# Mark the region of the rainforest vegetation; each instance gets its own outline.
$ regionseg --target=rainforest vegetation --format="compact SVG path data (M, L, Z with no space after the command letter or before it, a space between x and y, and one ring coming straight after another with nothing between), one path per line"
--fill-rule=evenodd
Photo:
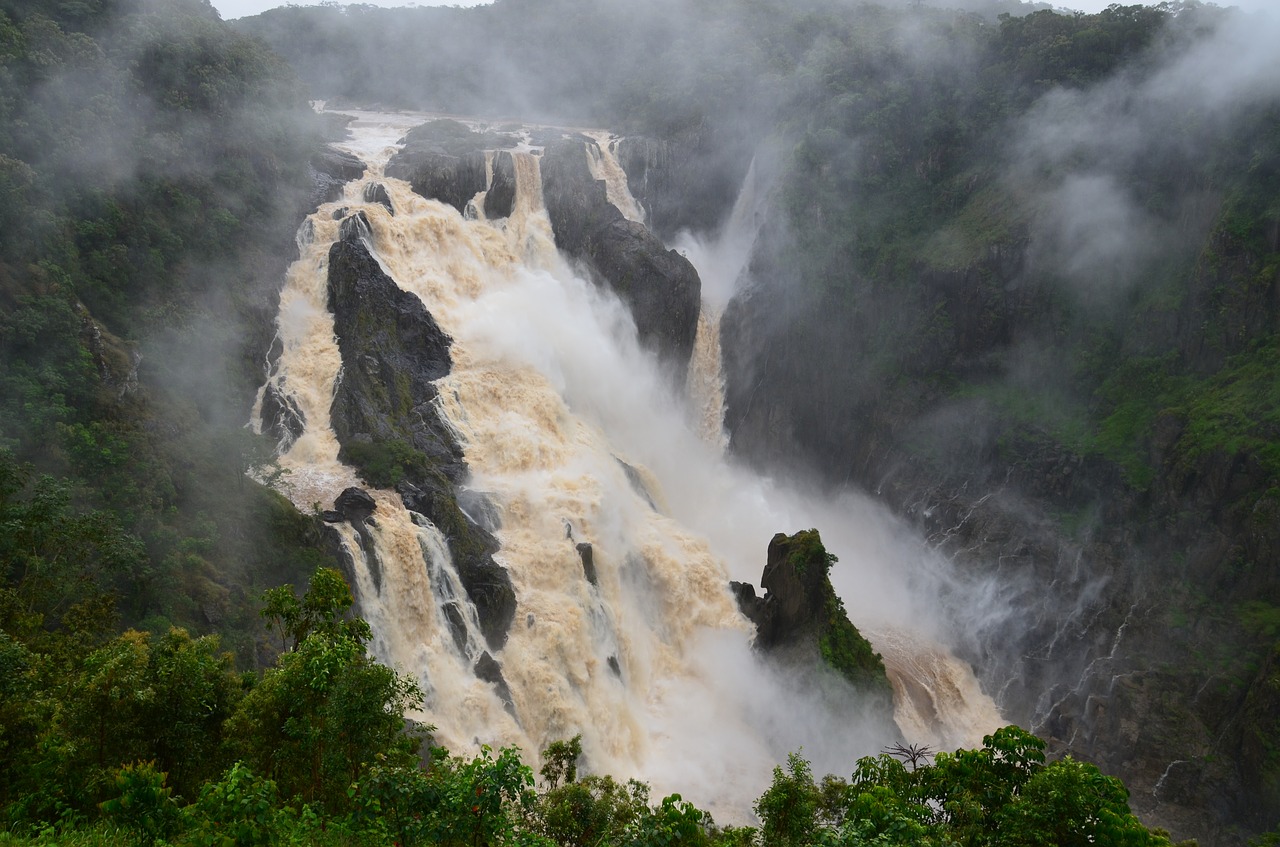
M1065 537L1106 548L1117 599L1093 618L1106 623L1151 584L1161 589L1130 661L1150 671L1131 720L1147 728L1134 760L1158 773L1174 758L1198 769L1176 801L1250 833L1274 827L1280 808L1278 506L1276 280L1280 248L1280 104L1259 94L1228 121L1186 86L1185 108L1142 113L1145 145L1037 149L1027 126L1105 125L1133 103L1085 95L1160 81L1164 59L1208 40L1229 13L1190 2L1071 15L1000 2L970 11L757 0L675 3L503 0L479 9L286 8L230 27L202 0L0 0L0 828L0 843L173 844L1167 844L1133 817L1123 785L1070 755L1046 762L1044 741L1011 726L981 747L908 764L887 754L850 764L850 776L816 779L797 752L756 803L757 829L720 828L691 804L579 769L572 738L548 748L539 780L514 749L459 759L402 717L422 696L415 683L374 662L318 523L254 480L270 474L271 445L244 428L270 343L277 293L300 217L314 201L308 164L326 135L307 98L595 123L673 144L676 176L648 186L655 230L710 229L725 215L754 155L777 182L753 268L768 349L784 351L755 373L789 419L791 439L765 442L741 410L734 449L757 462L802 461L843 482L877 485L891 459L937 481L1012 480ZM1122 234L1108 253L1074 250L1075 208L1113 208L1116 194L1134 200L1102 225ZM1086 726L1095 759L1112 742ZM1076 738L1061 714L1043 731ZM1032 702L1046 676L1023 675Z
M549 745L539 781L514 747L463 758L431 745L431 729L405 720L405 710L420 704L423 694L415 682L371 660L366 651L370 627L350 614L352 596L338 571L319 569L301 598L287 584L266 592L262 615L285 649L272 668L240 673L215 636L192 637L185 629L113 635L106 597L89 595L68 607L61 628L49 629L37 615L12 615L0 640L0 742L0 807L9 835L0 834L0 844L349 845L560 845L1063 844L1168 845L1167 837L1147 830L1130 812L1122 783L1070 758L1044 764L1043 742L1015 726L998 730L978 749L914 757L910 766L888 754L857 761L850 779L829 776L816 783L804 759L795 753L756 804L760 827L717 827L710 816L673 794L657 801L644 783L578 772L578 738ZM57 512L35 517L36 504L9 491L1 502L5 524L32 523L42 551L109 565L119 538L86 540L82 521ZM22 579L5 600L14 605L28 593L75 591L76 575L44 567L31 555L24 560L44 579Z

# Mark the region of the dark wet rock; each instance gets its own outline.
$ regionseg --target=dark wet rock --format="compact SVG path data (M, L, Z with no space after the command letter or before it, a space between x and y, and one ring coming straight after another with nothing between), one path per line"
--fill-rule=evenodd
M750 163L759 152L760 139L749 134L730 136L723 133L716 134L704 127L665 141L641 136L628 136L619 140L613 152L627 176L630 192L646 211L646 224L663 239L671 239L681 230L705 231L710 223L725 220L734 203Z
M493 154L492 165L492 181L485 196L484 207L485 217L491 220L510 216L514 208L516 189L516 176L513 156L510 152L498 151Z
M429 122L411 130L406 135L402 149L388 162L385 172L388 177L403 179L421 196L448 204L464 213L470 201L487 186L484 150L513 143L504 136L476 133L457 121L444 119Z
M456 157L440 153L422 153L409 158L402 154L388 163L385 172L387 176L407 181L416 193L428 199L437 200L452 206L462 213L475 195L479 192L485 190L486 176L483 152L478 152Z
M500 665L487 650L476 662L473 668L473 672L478 679L492 684L498 697L508 712L515 716L513 697L501 669Z
M341 512L334 510L323 510L321 513L321 519L326 523L340 523L345 521L345 517Z
M591 544L586 542L576 544L576 548L582 563L584 574L589 583L593 585L598 585L598 577L594 563L593 548Z
M829 579L829 570L833 561L823 545L817 530L806 530L791 536L776 534L769 544L767 563L762 576L763 599L757 597L753 586L743 583L730 583L741 610L757 627L756 648L765 653L782 653L792 656L808 656L809 661L823 663L855 686L882 695L888 708L889 685L882 659L848 619L846 612Z
M344 185L349 181L360 179L363 175L367 166L355 156L331 147L327 147L312 155L309 164L313 187L311 198L311 207L341 199Z
M261 418L264 432L271 434L282 448L286 448L296 440L305 429L305 417L291 396L283 393L274 382L269 382L264 390L261 408Z
M461 156L480 151L509 149L519 144L518 131L497 131L493 130L478 132L455 120L444 118L430 121L415 127L408 131L403 139L403 146L396 158L412 157L423 153L436 153L454 156Z
M318 171L337 179L347 182L359 179L364 175L366 168L364 162L354 155L329 146L314 154L311 159L311 165Z
M362 194L363 202L372 204L376 203L384 206L391 215L395 214L393 205L385 185L379 182L372 182L365 185Z
M611 671L621 680L622 674L619 662L616 656L610 655L607 660L607 663Z
M682 383L693 351L701 300L701 285L696 271L687 259L674 250L667 250L660 240L642 224L628 220L607 199L604 182L595 180L589 169L585 142L567 139L548 148L541 164L544 198L558 247L586 263L596 281L613 290L630 309L642 345L656 353Z
M331 217L334 220L340 220L346 216L349 212L349 208L344 206L336 209L332 212Z
M354 524L365 521L376 510L377 504L373 497L364 490L356 487L348 487L335 499L334 510L342 514L344 520Z
M327 513L339 516L340 520L331 522L347 522L356 530L359 540L361 552L372 579L376 591L380 591L382 567L377 555L376 546L368 525L377 507L377 503L372 496L362 489L353 486L343 490L334 502L334 509ZM343 556L348 565L349 576L354 574L354 563L350 561L349 556Z
M341 458L359 466L379 469L371 483L382 487L395 482L395 463L429 465L456 482L463 473L461 451L433 404L438 393L433 381L446 375L451 367L450 340L415 295L402 291L382 270L356 235L362 213L343 221L344 237L330 251L328 294L344 368L331 407L331 422L342 445ZM425 456L425 464L410 453Z

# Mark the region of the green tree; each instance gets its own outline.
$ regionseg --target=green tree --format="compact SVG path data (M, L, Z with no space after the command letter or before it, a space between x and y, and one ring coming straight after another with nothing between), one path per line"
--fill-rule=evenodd
M350 589L339 572L331 568L320 568L312 575L308 590L300 600L291 585L283 585L267 590L263 596L264 606L260 613L265 620L267 630L279 630L283 648L294 649L310 635L315 633L338 637L348 637L364 643L372 636L366 621L348 616L354 601Z
M416 683L369 658L364 645L370 634L366 622L341 618L352 602L349 591L336 572L322 569L312 579L312 589L294 606L278 591L269 593L268 601L289 622L284 630L299 639L291 652L284 654L243 699L226 727L234 753L257 771L277 783L285 797L296 796L334 813L349 808L348 790L376 760L398 765L412 762L416 742L404 733L404 712L421 704L422 693Z
M755 809L762 823L762 834L766 844L781 847L800 847L807 844L816 828L820 794L813 780L809 762L797 753L788 755L786 771L779 767L774 767L772 784L757 801Z

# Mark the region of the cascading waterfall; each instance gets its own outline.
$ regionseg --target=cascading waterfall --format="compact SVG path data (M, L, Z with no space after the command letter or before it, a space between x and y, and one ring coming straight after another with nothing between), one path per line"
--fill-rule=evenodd
M594 178L604 182L606 187L606 197L628 220L643 223L645 219L645 210L631 193L625 173L616 156L616 145L618 140L608 132L597 131L583 133L595 143L587 145L588 164Z
M725 396L725 385L720 352L720 321L724 309L737 288L739 280L746 269L760 223L764 193L758 188L756 162L752 160L728 220L715 237L702 237L686 231L679 234L675 245L696 268L703 285L703 297L688 380L688 394L703 439L722 450L728 446L728 438L723 427Z
M461 753L479 744L518 744L531 757L550 741L580 733L591 769L649 780L657 792L673 790L732 819L744 819L776 762L803 745L818 772L847 772L853 760L891 742L881 718L817 689L805 690L786 671L760 663L749 648L749 626L736 609L727 580L757 581L771 534L817 526L840 561L831 576L853 619L885 654L897 692L899 724L909 741L944 746L975 743L1000 721L966 666L941 645L956 637L957 621L934 601L942 588L955 597L970 592L882 509L864 498L814 499L726 463L721 443L704 439L685 408L672 400L657 366L638 346L629 316L617 301L575 275L557 252L541 198L537 155L515 152L516 202L511 217L500 221L467 220L452 208L414 195L406 183L382 177L382 168L411 117L358 114L348 149L369 163L365 180L348 185L343 202L324 205L305 223L301 257L288 272L277 325L280 350L269 384L296 405L306 426L279 457L280 489L306 510L359 481L339 460L328 410L341 369L332 316L326 311L327 255L339 232L333 210L363 211L371 223L371 252L400 287L417 295L452 339L453 371L437 383L444 413L463 447L473 489L486 493L501 515L497 559L510 573L519 604L507 643L495 653L510 691L510 704L471 670L484 645L440 533L392 492L373 491L377 507L364 532L337 525L353 564L359 607L374 629L376 657L420 679L428 695L421 719L438 727L441 742ZM385 184L396 213L361 199L364 184L376 180ZM595 579L587 579L577 544L591 544ZM371 544L381 579L369 572L363 556ZM704 353L718 358L713 336Z

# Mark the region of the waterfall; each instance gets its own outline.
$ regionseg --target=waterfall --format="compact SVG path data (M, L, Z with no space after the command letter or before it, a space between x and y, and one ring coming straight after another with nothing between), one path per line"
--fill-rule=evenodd
M1000 720L968 668L943 645L954 642L964 623L947 609L962 608L973 592L878 505L862 497L818 498L736 467L670 391L657 365L639 346L630 316L617 299L577 276L557 252L542 201L537 155L515 151L516 200L509 219L470 220L381 173L410 117L358 113L347 148L370 165L365 178L311 216L302 255L287 273L277 325L281 352L269 378L274 390L293 400L306 426L279 457L279 486L301 509L328 505L344 487L360 484L340 462L328 411L341 370L332 317L326 309L327 254L338 233L334 210L362 211L371 223L371 250L389 277L420 298L452 340L453 371L437 383L442 410L464 450L472 489L485 493L500 515L498 562L509 571L517 598L515 621L498 658L511 701L474 673L477 625L439 532L392 492L372 491L378 506L363 532L338 525L354 570L359 609L374 629L376 657L420 680L429 696L419 719L437 726L440 741L461 754L479 744L518 744L531 759L549 742L581 733L590 770L650 780L656 793L677 791L728 820L746 820L775 763L802 745L818 772L847 773L854 760L893 740L884 717L756 658L728 587L729 579L758 582L772 533L817 527L840 560L831 575L854 621L884 653L898 692L899 726L909 741L934 745L975 743ZM385 184L395 211L362 200L364 183ZM578 544L591 544L594 574L588 578ZM718 343L709 331L702 354L718 359ZM367 571L366 552L379 564L380 579ZM958 599L952 608L939 606L941 594Z
M607 132L596 131L583 133L594 142L587 145L588 164L594 178L605 182L607 199L629 220L643 223L645 219L644 209L631 193L625 173L616 156L617 139Z
M756 163L752 160L729 217L718 233L705 237L684 230L677 237L676 246L696 268L703 285L703 295L693 357L690 366L688 384L689 400L703 439L723 450L727 447L728 438L723 428L725 384L720 354L720 321L724 308L738 288L739 282L747 267L763 214L762 206L766 193L759 188Z

